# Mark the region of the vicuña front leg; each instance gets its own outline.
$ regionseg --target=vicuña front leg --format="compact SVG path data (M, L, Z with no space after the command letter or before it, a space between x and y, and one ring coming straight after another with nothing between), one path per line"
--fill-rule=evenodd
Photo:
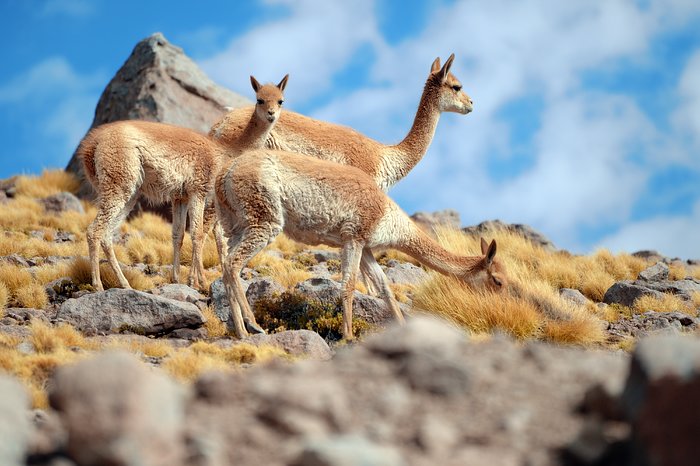
M204 240L203 219L205 200L200 197L193 197L190 202L189 210L190 226L190 232L192 240L192 260L190 272L188 279L189 286L202 289L205 285L205 281L203 265L203 250Z
M258 253L268 244L271 229L267 226L247 227L237 244L232 245L229 249L225 262L225 267L230 275L231 291L233 294L242 314L245 325L248 331L254 333L266 333L258 324L248 302L240 280L240 274L243 267Z

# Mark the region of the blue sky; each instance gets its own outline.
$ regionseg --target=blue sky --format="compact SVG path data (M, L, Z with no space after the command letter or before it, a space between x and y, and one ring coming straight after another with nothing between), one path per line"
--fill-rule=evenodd
M534 226L563 248L584 254L602 246L617 252L652 248L671 256L700 259L700 2L693 0L553 0L375 1L269 0L257 2L208 1L196 4L170 1L5 0L0 3L0 135L4 142L0 178L19 173L38 173L45 167L63 167L91 122L100 93L139 40L158 30L186 51L215 81L249 97L248 74L273 82L290 72L287 107L326 120L347 124L385 143L400 141L410 127L432 59L457 54L453 69L476 104L472 115L443 114L432 146L420 164L390 192L406 211L457 209L465 225L495 218Z

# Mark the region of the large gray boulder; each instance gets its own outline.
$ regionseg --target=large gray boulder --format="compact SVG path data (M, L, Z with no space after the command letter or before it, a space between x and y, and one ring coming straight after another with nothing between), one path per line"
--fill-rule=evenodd
M130 355L123 353L106 353L73 365L59 368L52 383L49 395L51 406L57 411L68 434L66 453L79 465L111 465L138 466L142 465L165 466L183 464L183 445L182 430L185 413L184 398L181 388L163 375L150 369Z
M180 328L197 328L202 326L206 320L196 305L189 303L161 297L135 290L110 289L105 291L93 293L65 301L59 309L56 319L70 324L80 330L92 333L114 333L129 332L147 335L157 335L166 334Z
M168 123L207 133L212 125L225 113L225 107L239 107L251 103L247 99L215 84L179 47L173 45L160 33L156 33L137 43L132 53L104 90L97 105L91 128L113 121L134 119ZM84 178L82 164L74 153L66 169ZM92 187L84 180L79 195L92 196Z
M602 301L607 304L620 304L626 306L631 307L638 298L645 295L649 295L658 298L662 298L664 293L674 294L686 301L691 301L694 293L700 292L700 282L693 279L675 280L667 280L658 278L651 281L643 279L634 281L626 280L615 283L607 290ZM661 274L653 274L657 277Z
M432 212L428 212L420 211L413 214L410 218L423 229L429 232L433 232L437 227L447 227L456 229L460 228L461 224L460 215L456 210L450 209L444 209L444 210Z
M83 214L84 213L84 209L80 201L76 196L69 192L61 192L41 199L41 202L47 212L58 213L73 211Z
M462 230L466 233L477 236L482 236L487 237L495 231L504 230L513 232L520 235L526 239L548 251L553 252L557 250L556 246L546 236L527 225L523 224L509 224L497 219L495 220L485 221L477 225L465 227Z
M29 399L25 390L16 380L0 374L0 464L10 466L24 465L30 436L30 424L28 415L29 405Z

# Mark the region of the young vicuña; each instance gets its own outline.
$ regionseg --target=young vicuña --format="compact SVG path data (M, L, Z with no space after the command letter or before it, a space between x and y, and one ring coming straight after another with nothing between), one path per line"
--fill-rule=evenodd
M372 178L359 169L288 152L264 149L247 152L233 160L218 175L215 188L217 213L224 230L229 239L229 250L224 265L224 282L229 299L235 332L238 337L246 336L245 324L255 322L240 281L239 273L250 259L282 232L294 240L309 244L325 244L342 248L341 256L343 310L343 336L352 340L352 304L354 284L361 260L365 261L367 274L398 321L403 322L403 317L390 289L387 278L372 256L371 247L390 247L406 253L439 272L457 277L466 282L499 290L506 285L505 269L494 257L496 253L496 241L487 246L482 240L482 256L460 256L447 251L425 233L380 189Z
M186 219L189 212L191 237L193 245L192 265L188 281L193 287L203 287L205 283L202 260L203 236L203 212L207 196L211 195L215 178L224 159L250 148L262 147L279 116L288 75L278 84L261 85L251 75L251 83L256 93L257 103L236 143L224 146L192 130L171 125L142 121L123 121L106 124L93 129L85 137L77 150L83 162L86 174L97 194L97 213L87 232L93 286L98 290L103 290L99 268L99 244L103 250L122 287L131 288L119 266L112 244L113 233L131 211L140 195L155 203L171 202L173 210L173 258L172 281L179 282L180 251L182 244Z

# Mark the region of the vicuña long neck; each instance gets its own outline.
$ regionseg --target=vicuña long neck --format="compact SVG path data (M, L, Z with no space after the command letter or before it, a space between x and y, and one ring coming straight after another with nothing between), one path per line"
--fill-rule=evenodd
M470 275L478 271L483 256L463 256L455 254L445 249L425 233L418 227L414 225L409 236L392 246L418 260L426 266L443 274L465 279Z
M425 154L434 136L440 116L440 112L437 105L434 89L426 85L421 98L412 127L404 139L398 144L392 147L395 151L399 152L400 160L395 161L395 171L398 177L396 181L404 176L415 167Z
M239 138L236 145L240 150L259 149L265 147L265 142L274 124L266 120L261 120L257 115L255 109L245 129Z

